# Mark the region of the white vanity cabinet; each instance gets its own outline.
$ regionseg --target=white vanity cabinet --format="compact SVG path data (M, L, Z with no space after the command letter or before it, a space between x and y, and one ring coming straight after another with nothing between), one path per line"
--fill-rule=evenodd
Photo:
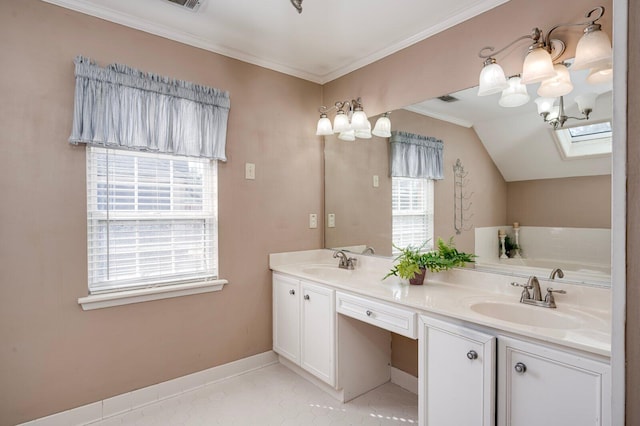
M334 290L327 287L315 284L288 276L274 273L273 278L273 350L320 379L330 385L335 387L335 304Z
M495 424L495 365L496 337L457 325L422 315L419 322L419 421L422 426L491 426Z
M301 346L301 367L332 386L335 386L335 305L334 290L307 282L301 280L301 293L302 297L301 310L301 332L300 336Z
M566 426L570 425L589 426L609 426L611 417L610 390L611 384L609 364L591 359L577 354L511 338L499 336L498 341L498 426Z
M299 365L300 363L300 284L298 279L277 274L273 274L273 351Z

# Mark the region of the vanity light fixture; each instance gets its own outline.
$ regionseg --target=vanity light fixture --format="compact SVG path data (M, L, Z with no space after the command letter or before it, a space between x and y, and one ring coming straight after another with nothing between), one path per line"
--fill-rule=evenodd
M570 24L560 24L553 27L545 34L538 28L534 28L530 34L519 37L500 50L495 51L494 47L483 47L477 55L484 60L482 70L480 74L478 96L484 96L493 94L507 89L509 84L501 67L497 63L495 57L518 42L529 39L533 41L524 60L520 83L527 84L542 82L541 87L537 93L541 96L548 96L559 97L569 93L572 89L571 81L567 81L568 73L564 64L552 64L565 52L565 43L558 39L551 39L552 32L561 27L574 26L585 26L584 34L579 41L576 48L575 61L573 65L574 69L591 69L590 76L587 81L594 84L603 82L612 77L612 54L611 43L607 35L601 29L601 25L596 22L604 15L605 9L601 5L584 14L589 20L585 22Z
M543 117L544 121L550 124L556 130L564 125L564 124L568 119L583 120L588 120L590 115L594 108L596 99L598 95L595 93L588 93L576 97L575 99L582 117L571 117L566 115L564 108L564 100L563 96L559 96L559 102L558 106L555 106L555 98L549 98L541 97L536 99L535 102L538 108L538 113Z
M383 114L377 121L373 131L371 125L363 108L361 98L336 102L331 107L319 106L320 118L317 124L316 136L327 136L335 133L339 134L338 138L342 140L353 141L357 138L364 139L370 139L374 135L381 137L391 137L390 129L391 125L388 117L390 113ZM333 125L327 115L331 110L336 110L336 114L334 118Z
M525 104L529 101L530 97L526 89L526 85L522 84L520 75L509 77L508 82L508 87L502 91L501 97L499 101L499 105L505 107L517 107Z

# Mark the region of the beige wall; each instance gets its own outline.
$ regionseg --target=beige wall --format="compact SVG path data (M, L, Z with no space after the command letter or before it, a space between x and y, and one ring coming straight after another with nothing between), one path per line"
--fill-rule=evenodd
M520 222L521 225L532 226L598 228L611 228L611 175L593 176L511 182L507 183L507 223Z
M23 0L15 2L0 1L0 38L3 42L0 114L0 194L0 368L0 424L8 426L228 362L271 349L271 290L268 253L323 247L322 228L308 230L308 213L323 214L322 143L313 133L317 118L313 112L321 102L321 86L34 0ZM151 72L228 90L232 101L227 144L228 162L219 166L220 271L230 284L219 292L83 312L76 299L87 294L85 176L85 148L69 146L74 91L73 58L80 53L103 64L118 62ZM256 163L256 181L244 181L244 162Z

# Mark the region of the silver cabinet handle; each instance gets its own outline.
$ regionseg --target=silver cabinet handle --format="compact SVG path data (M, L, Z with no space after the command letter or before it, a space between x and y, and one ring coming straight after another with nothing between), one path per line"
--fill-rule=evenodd
M520 362L516 363L514 368L516 372L521 373L525 373L526 371L526 366L524 363Z
M367 310L366 313L367 316L371 316L372 314L373 313L369 310Z
M307 294L308 295L304 295L304 299L306 300L310 300L310 296Z
M466 355L469 360L474 360L478 358L478 355L476 351L472 350L470 350Z
M289 289L289 294L291 295L295 295L295 290L291 289L290 291Z

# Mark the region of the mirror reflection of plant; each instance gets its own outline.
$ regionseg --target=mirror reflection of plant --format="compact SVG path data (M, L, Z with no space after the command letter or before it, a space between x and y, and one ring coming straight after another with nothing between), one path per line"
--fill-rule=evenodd
M515 256L515 251L519 249L520 249L519 245L514 242L509 235L505 235L505 252L508 257L513 257L514 254Z
M454 267L459 267L463 266L468 262L474 262L475 255L458 251L454 246L453 237L451 237L447 243L442 238L438 238L437 243L437 249L427 251L423 251L428 241L425 241L420 247L407 246L406 248L394 247L401 252L395 259L396 263L384 278L391 276L397 276L404 279L411 279L422 272L420 271L426 269L432 272L438 272L450 269Z

